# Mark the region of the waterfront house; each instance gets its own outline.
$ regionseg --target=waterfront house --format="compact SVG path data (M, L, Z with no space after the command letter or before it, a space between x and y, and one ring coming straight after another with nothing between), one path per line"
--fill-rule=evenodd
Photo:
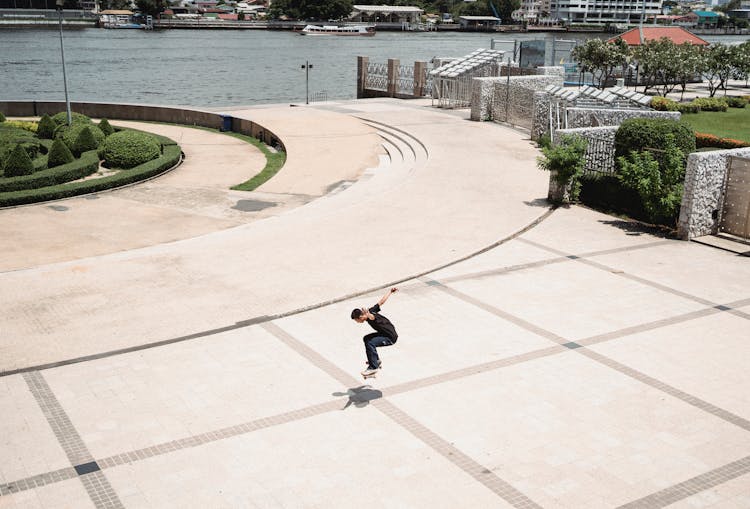
M501 19L493 16L459 16L459 23L462 29L469 30L491 30L495 27L501 24Z
M366 23L401 23L418 24L421 20L421 16L424 12L421 8L413 6L370 5L353 5L353 11L350 17L351 21Z
M698 10L700 11L692 11L697 17L697 26L701 28L716 28L717 26L720 15L718 13L710 11L704 11Z

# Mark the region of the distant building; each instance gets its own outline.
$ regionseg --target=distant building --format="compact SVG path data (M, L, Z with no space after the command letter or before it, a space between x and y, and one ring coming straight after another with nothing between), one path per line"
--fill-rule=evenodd
M352 21L367 23L419 23L424 12L421 8L413 6L366 5L353 5L353 11L350 17Z
M716 28L720 16L717 12L697 10L692 12L697 16L697 26L701 28Z
M612 23L635 24L648 17L652 17L661 14L662 6L662 0L620 0L616 1L606 0L552 0L550 6L550 16L558 18L568 23L588 23L601 24Z
M493 16L459 16L459 23L462 29L467 29L484 30L493 28L501 23L501 19Z
M638 46L647 41L652 40L658 40L662 38L666 38L677 44L682 44L686 42L691 44L704 46L709 44L708 42L685 29L677 26L667 27L655 27L651 26L645 27L639 28L634 28L614 37L610 38L607 42L613 42L620 38L624 40L628 46Z

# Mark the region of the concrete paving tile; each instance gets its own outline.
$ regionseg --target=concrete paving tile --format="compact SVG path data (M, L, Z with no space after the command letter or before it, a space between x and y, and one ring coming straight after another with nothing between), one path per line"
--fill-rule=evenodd
M60 445L43 413L22 376L17 375L8 377L0 378L0 413L2 420L0 439L0 484L10 482L55 470L71 466L65 453Z
M705 307L697 303L599 269L578 263L549 265L520 273L510 273L475 281L470 280L458 281L447 285L483 302L572 341L579 339L689 312Z
M749 321L725 312L624 337L616 340L594 345L590 348L637 370L740 416L750 420L750 394L744 389L750 385L750 373L747 369L746 359L750 358L750 344L747 340Z
M490 469L544 507L594 507L603 498L609 507L626 503L745 456L750 450L747 432L739 428L571 351L567 354L536 360L443 384L393 396L391 400L406 412L419 416L420 422ZM684 445L662 440L659 435L664 432L683 438ZM711 443L711 454L690 450ZM578 484L578 489L565 491L572 481ZM558 486L556 493L548 493L548 486Z
M559 208L547 219L520 237L572 254L626 247L650 243L661 239L653 235L640 231L637 225L587 208L576 206L565 208Z
M408 433L372 407L367 407L329 413L203 446L149 459L134 465L109 469L107 475L116 490L122 486L137 485L152 507L236 507L237 502L249 507L351 507L361 505L371 489L375 490L378 507L458 507L470 499L474 507L509 507L502 500Z
M94 456L104 457L214 430L302 407L331 398L331 394L341 388L338 384L259 327L249 327L203 339L45 371L45 377ZM107 387L106 391L95 392L102 387Z
M53 484L40 487L34 489L0 497L0 508L5 509L83 509L95 507L80 480L75 478Z
M747 258L696 243L676 241L670 244L645 249L596 257L596 261L606 265L669 287L721 304L750 297L750 265ZM689 266L691 270L684 270Z
M452 280L456 278L479 277L484 274L524 265L552 261L560 257L550 252L515 240L511 240L499 246L479 255L446 268L429 274L430 278L442 280Z
M391 385L508 357L550 346L548 341L484 311L441 292L436 292L423 283L408 284L390 298L380 312L392 321L399 335L396 345L377 349L384 367L377 377L378 384ZM275 323L298 339L310 345L325 357L357 378L365 366L366 359L362 337L374 331L366 324L356 324L350 317L351 309L373 306L383 294L378 293L275 321Z

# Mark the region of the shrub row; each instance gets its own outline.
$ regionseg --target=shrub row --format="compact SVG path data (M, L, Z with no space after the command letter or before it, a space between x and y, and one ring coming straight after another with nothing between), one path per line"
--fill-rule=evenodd
M741 148L750 146L750 143L739 140L728 138L721 138L711 134L695 132L696 140L696 147L701 148L710 147L715 148L728 149Z
M727 111L728 107L739 108L743 108L747 106L748 102L747 96L738 97L734 96L726 96L728 97L697 98L688 103L678 102L672 100L664 97L654 97L649 105L654 109L660 111L678 111L685 114L696 113L703 111Z
M180 158L180 148L176 145L164 146L164 154L158 158L126 171L122 171L107 177L63 184L42 188L0 193L0 206L10 206L64 198L111 189L153 177L176 165Z
M96 151L92 150L83 154L80 158L69 163L53 168L39 171L29 175L8 178L0 180L0 193L26 190L30 190L52 186L79 179L92 174L98 170L99 164L99 160Z

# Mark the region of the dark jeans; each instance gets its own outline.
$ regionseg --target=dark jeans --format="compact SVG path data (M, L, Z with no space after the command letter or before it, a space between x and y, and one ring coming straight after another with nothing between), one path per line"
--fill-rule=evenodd
M365 346L368 364L368 367L372 369L378 369L380 366L380 360L376 348L379 347L389 346L395 343L396 340L378 333L372 333L364 336L363 339Z

